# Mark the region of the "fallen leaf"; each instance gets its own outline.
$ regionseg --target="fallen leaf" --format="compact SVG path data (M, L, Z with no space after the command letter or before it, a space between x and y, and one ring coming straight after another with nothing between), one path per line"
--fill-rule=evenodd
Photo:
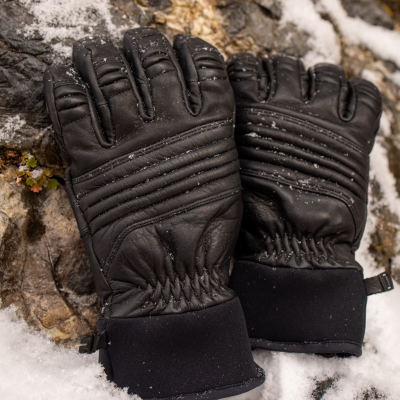
M7 158L13 158L17 157L18 154L14 151L9 151L7 154Z
M34 193L39 193L42 189L42 187L38 185L34 184L36 185L34 185L31 187L31 191L36 192Z

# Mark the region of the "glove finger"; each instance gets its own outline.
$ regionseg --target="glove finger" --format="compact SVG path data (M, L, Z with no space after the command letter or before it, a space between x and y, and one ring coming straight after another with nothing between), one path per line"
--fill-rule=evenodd
M91 117L90 102L85 85L74 69L66 66L51 66L45 71L44 78L44 93L47 106L55 132L57 141L63 156L66 160L69 160L70 150L73 149L73 158L80 158L79 153L82 153L82 157L88 157L83 153L92 151L97 152L100 146L95 135Z
M99 117L101 127L100 131L103 138L101 142L104 147L109 147L122 138L133 133L143 122L140 118L137 105L139 100L134 82L129 76L130 72L119 52L108 38L94 37L88 37L74 43L73 52L73 59L74 67L87 84L93 97L96 111Z
M308 100L308 77L306 71L302 62L298 59L290 57L278 55L273 55L264 59L265 70L270 71L271 81L270 96L273 103L279 102L286 105L303 103Z
M200 113L208 115L213 115L220 114L222 118L230 118L234 107L232 91L228 78L223 57L216 48L198 37L182 35L176 35L173 46L182 71L187 91L187 96L192 115L199 115Z
M321 63L309 69L310 83L310 95L311 107L319 110L318 114L321 114L321 110L323 110L324 116L330 118L340 118L346 121L352 118L352 114L354 111L354 105L348 96L349 92L348 86L344 70L339 66L331 64Z
M374 137L379 128L379 123L382 110L382 99L379 91L375 85L366 80L358 78L351 78L349 82L355 107L354 117L351 120L351 124L354 124L358 128L354 130L354 137L361 146L369 152L371 151L374 141Z
M264 70L262 60L248 53L239 53L229 57L227 64L228 64L227 68L229 79L233 89L236 101L242 101L261 102L266 100L268 96L269 79L266 72Z
M140 94L143 99L149 114L153 118L161 120L165 118L169 119L173 119L177 113L185 114L189 111L185 85L180 67L173 51L171 45L164 35L154 28L137 28L126 32L124 38L124 53L135 78Z

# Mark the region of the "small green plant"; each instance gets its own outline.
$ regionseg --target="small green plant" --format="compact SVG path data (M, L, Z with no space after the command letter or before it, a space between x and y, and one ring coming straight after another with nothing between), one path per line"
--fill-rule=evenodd
M21 158L21 163L17 175L17 184L20 185L24 180L26 184L31 187L31 191L38 193L42 190L44 186L51 189L56 189L58 185L58 181L56 179L52 179L52 173L48 170L43 170L42 168L38 167L36 158L24 151Z

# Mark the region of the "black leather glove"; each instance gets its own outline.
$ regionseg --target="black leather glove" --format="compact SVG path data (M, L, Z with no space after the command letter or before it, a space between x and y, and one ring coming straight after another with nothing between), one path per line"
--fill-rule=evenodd
M361 79L350 79L347 83L344 71L336 65L319 64L309 70L307 74L300 60L275 55L262 60L249 54L233 55L228 64L228 74L235 93L237 110L236 141L240 159L243 190L244 213L241 231L236 249L237 259L231 278L231 286L239 295L245 315L252 346L281 351L296 352L362 354L367 295L390 289L391 283L387 274L364 281L362 268L355 260L354 253L358 248L366 224L369 157L379 125L381 110L381 97L375 85Z
M70 199L93 269L96 287L103 304L98 325L99 333L85 339L81 351L90 352L100 348L100 360L110 380L145 398L217 399L245 392L261 384L265 377L253 361L243 315L238 298L228 286L228 273L231 255L236 242L242 213L239 168L233 135L234 98L226 73L223 58L214 47L196 37L180 35L175 38L173 50L167 39L154 28L140 28L125 33L123 54L107 38L89 37L76 42L73 49L73 69L63 66L51 67L46 71L44 79L46 101L61 152L68 162L65 178Z

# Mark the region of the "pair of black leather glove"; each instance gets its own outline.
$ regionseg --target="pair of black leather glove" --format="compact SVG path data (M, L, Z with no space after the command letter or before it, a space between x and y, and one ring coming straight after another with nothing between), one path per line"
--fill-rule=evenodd
M154 28L138 28L125 33L123 51L117 50L107 38L84 38L73 45L73 67L53 66L46 71L44 79L45 97L61 153L68 163L65 175L67 190L93 269L97 291L103 304L96 334L83 339L82 353L100 350L100 359L110 380L145 398L217 399L243 393L264 383L264 372L253 361L250 346L285 351L360 355L365 326L366 295L387 289L390 282L388 276L364 281L361 266L353 259L365 226L368 183L368 158L379 123L382 99L374 85L362 79L346 80L342 68L321 63L306 73L300 60L276 55L262 60L246 53L230 57L227 70L219 50L194 36L178 35L172 45ZM236 244L236 260L229 284L230 261Z

